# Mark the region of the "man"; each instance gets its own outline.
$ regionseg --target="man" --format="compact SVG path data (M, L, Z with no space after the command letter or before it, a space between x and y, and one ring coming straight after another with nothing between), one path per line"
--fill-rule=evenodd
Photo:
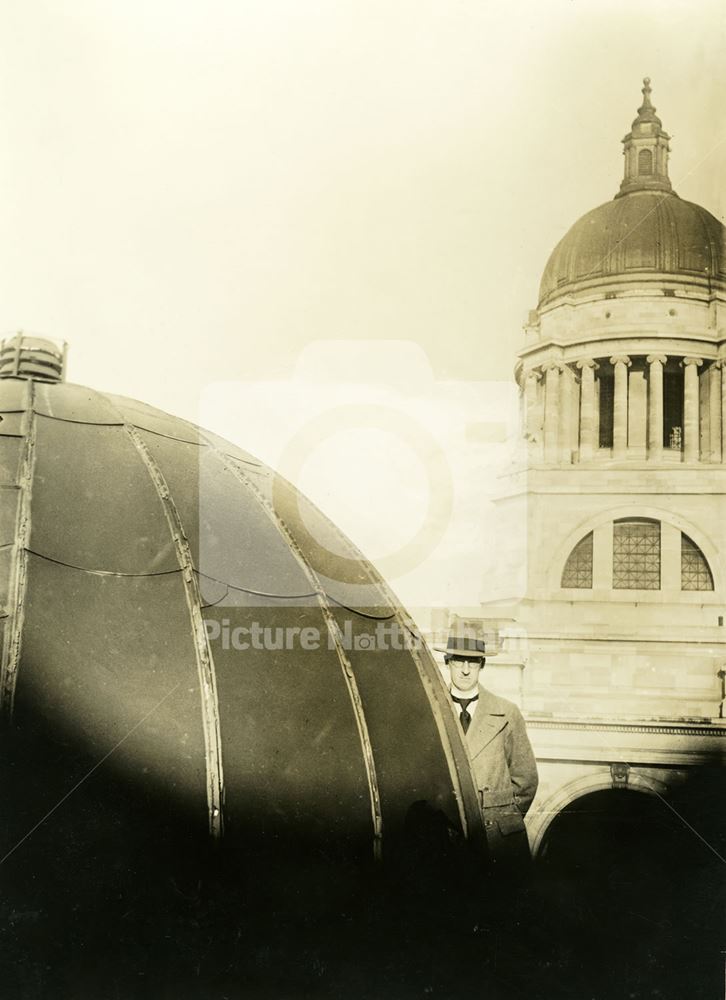
M529 865L530 855L524 818L533 800L538 784L536 763L521 712L513 703L492 693L478 683L485 663L485 642L471 632L466 634L450 634L446 649L441 649L451 677L450 692L452 705L462 727L483 812L490 856L494 868L511 870Z

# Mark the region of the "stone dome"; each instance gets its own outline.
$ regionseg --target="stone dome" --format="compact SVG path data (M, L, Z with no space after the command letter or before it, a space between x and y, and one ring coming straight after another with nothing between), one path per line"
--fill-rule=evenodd
M618 282L653 281L671 277L683 283L701 286L726 285L726 227L707 210L674 194L657 191L636 190L595 208L576 222L551 253L541 280L539 299L540 307L549 304L561 296Z
M710 291L715 286L726 287L726 227L704 208L679 198L673 191L668 171L669 137L651 101L650 78L643 80L643 99L630 131L623 139L624 176L615 199L587 213L574 224L550 255L540 284L539 307L547 306L561 297L588 290L605 289L612 285L655 283L672 287L672 281Z

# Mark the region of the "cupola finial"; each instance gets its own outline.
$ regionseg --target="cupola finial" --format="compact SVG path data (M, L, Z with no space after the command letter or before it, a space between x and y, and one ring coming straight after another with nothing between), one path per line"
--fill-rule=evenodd
M669 136L664 130L651 101L651 82L649 77L644 77L642 90L643 100L630 131L623 140L625 161L624 177L618 196L637 191L660 191L672 193L672 188L668 173Z
M13 336L3 339L0 343L0 379L12 378L29 379L45 382L60 382L65 380L67 349L66 341L58 342L49 338L25 335L22 331Z
M643 80L644 85L642 89L643 97L643 104L641 110L644 108L648 108L652 107L650 97L652 90L650 83L651 82L649 77L644 77Z

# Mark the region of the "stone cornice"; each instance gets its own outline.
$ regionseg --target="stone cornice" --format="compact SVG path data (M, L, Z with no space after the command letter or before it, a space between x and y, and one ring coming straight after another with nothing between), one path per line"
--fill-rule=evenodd
M501 475L500 482L508 484L492 497L495 501L508 496L519 496L525 492L534 495L581 496L585 490L589 496L610 496L625 493L637 496L651 496L665 492L677 495L722 497L726 495L726 464L719 462L703 462L688 464L678 460L653 462L613 459L596 456L588 461L566 466L529 459L520 463ZM648 473L648 480L632 486L633 472Z
M597 456L587 463L562 467L554 463L538 462L519 469L512 470L512 474L527 474L527 491L534 493L572 494L607 495L622 493L647 495L662 492L663 477L677 477L670 492L687 495L726 494L726 464L702 462L687 464L676 458L672 461L652 462L630 459L618 460ZM632 484L633 472L648 473L648 479ZM589 486L588 477L593 477ZM652 487L657 482L657 490Z
M706 303L716 299L723 299L726 289L726 282L720 277L681 273L655 272L635 272L631 275L621 274L610 276L600 276L591 279L585 278L564 285L546 300L538 302L537 312L541 316L562 307L577 307L587 302L612 301L604 299L607 292L615 292L615 300L641 298L651 301L661 299L664 288L675 290L677 298Z
M676 336L668 336L631 332L624 334L609 333L605 335L598 331L590 337L580 336L572 340L550 338L525 346L518 354L518 359L522 362L539 353L554 352L557 358L573 362L582 359L602 357L606 358L615 353L627 353L632 356L645 357L649 354L663 354L679 358L694 355L694 349L698 351L698 356L706 360L715 360L723 351L719 349L722 340L717 337L706 337L702 333L690 335L682 333Z
M711 653L714 662L726 656L724 641L717 633L723 633L723 627L695 624L689 625L689 631L698 631L701 635L709 629L713 634L710 638L696 638L691 635L684 636L684 629L669 634L659 630L657 634L626 632L614 633L606 637L595 636L584 625L572 624L566 632L562 630L546 632L531 626L527 628L527 643L539 650L547 649L549 645L557 643L563 650L574 651L574 647L591 646L606 644L613 649L630 652L637 647L649 647L648 654L672 647L674 652L691 651L698 647L700 652ZM687 602L678 600L678 592L673 592L672 598L658 603L654 600L648 601L646 596L649 592L637 592L642 595L626 601L607 600L609 592L604 591L589 602L593 605L607 605L611 608L621 606L639 606L661 611L670 607L682 611L703 606L715 610L723 605L716 599L706 602L691 601ZM556 611L561 611L564 604L572 605L577 599L547 594L530 599L530 604L549 605ZM580 607L586 606L587 601L576 601Z
M568 720L539 718L530 715L524 710L524 714L528 728L535 729L589 731L631 733L640 733L654 735L687 736L726 738L726 726L704 723L632 721L632 723L623 721L611 722L596 720Z

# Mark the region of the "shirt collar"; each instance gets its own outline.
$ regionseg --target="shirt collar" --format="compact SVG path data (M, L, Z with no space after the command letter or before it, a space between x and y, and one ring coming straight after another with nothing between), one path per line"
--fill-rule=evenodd
M474 688L467 692L461 691L452 684L450 687L450 694L455 697L467 700L478 698L480 694L480 690L478 685Z

